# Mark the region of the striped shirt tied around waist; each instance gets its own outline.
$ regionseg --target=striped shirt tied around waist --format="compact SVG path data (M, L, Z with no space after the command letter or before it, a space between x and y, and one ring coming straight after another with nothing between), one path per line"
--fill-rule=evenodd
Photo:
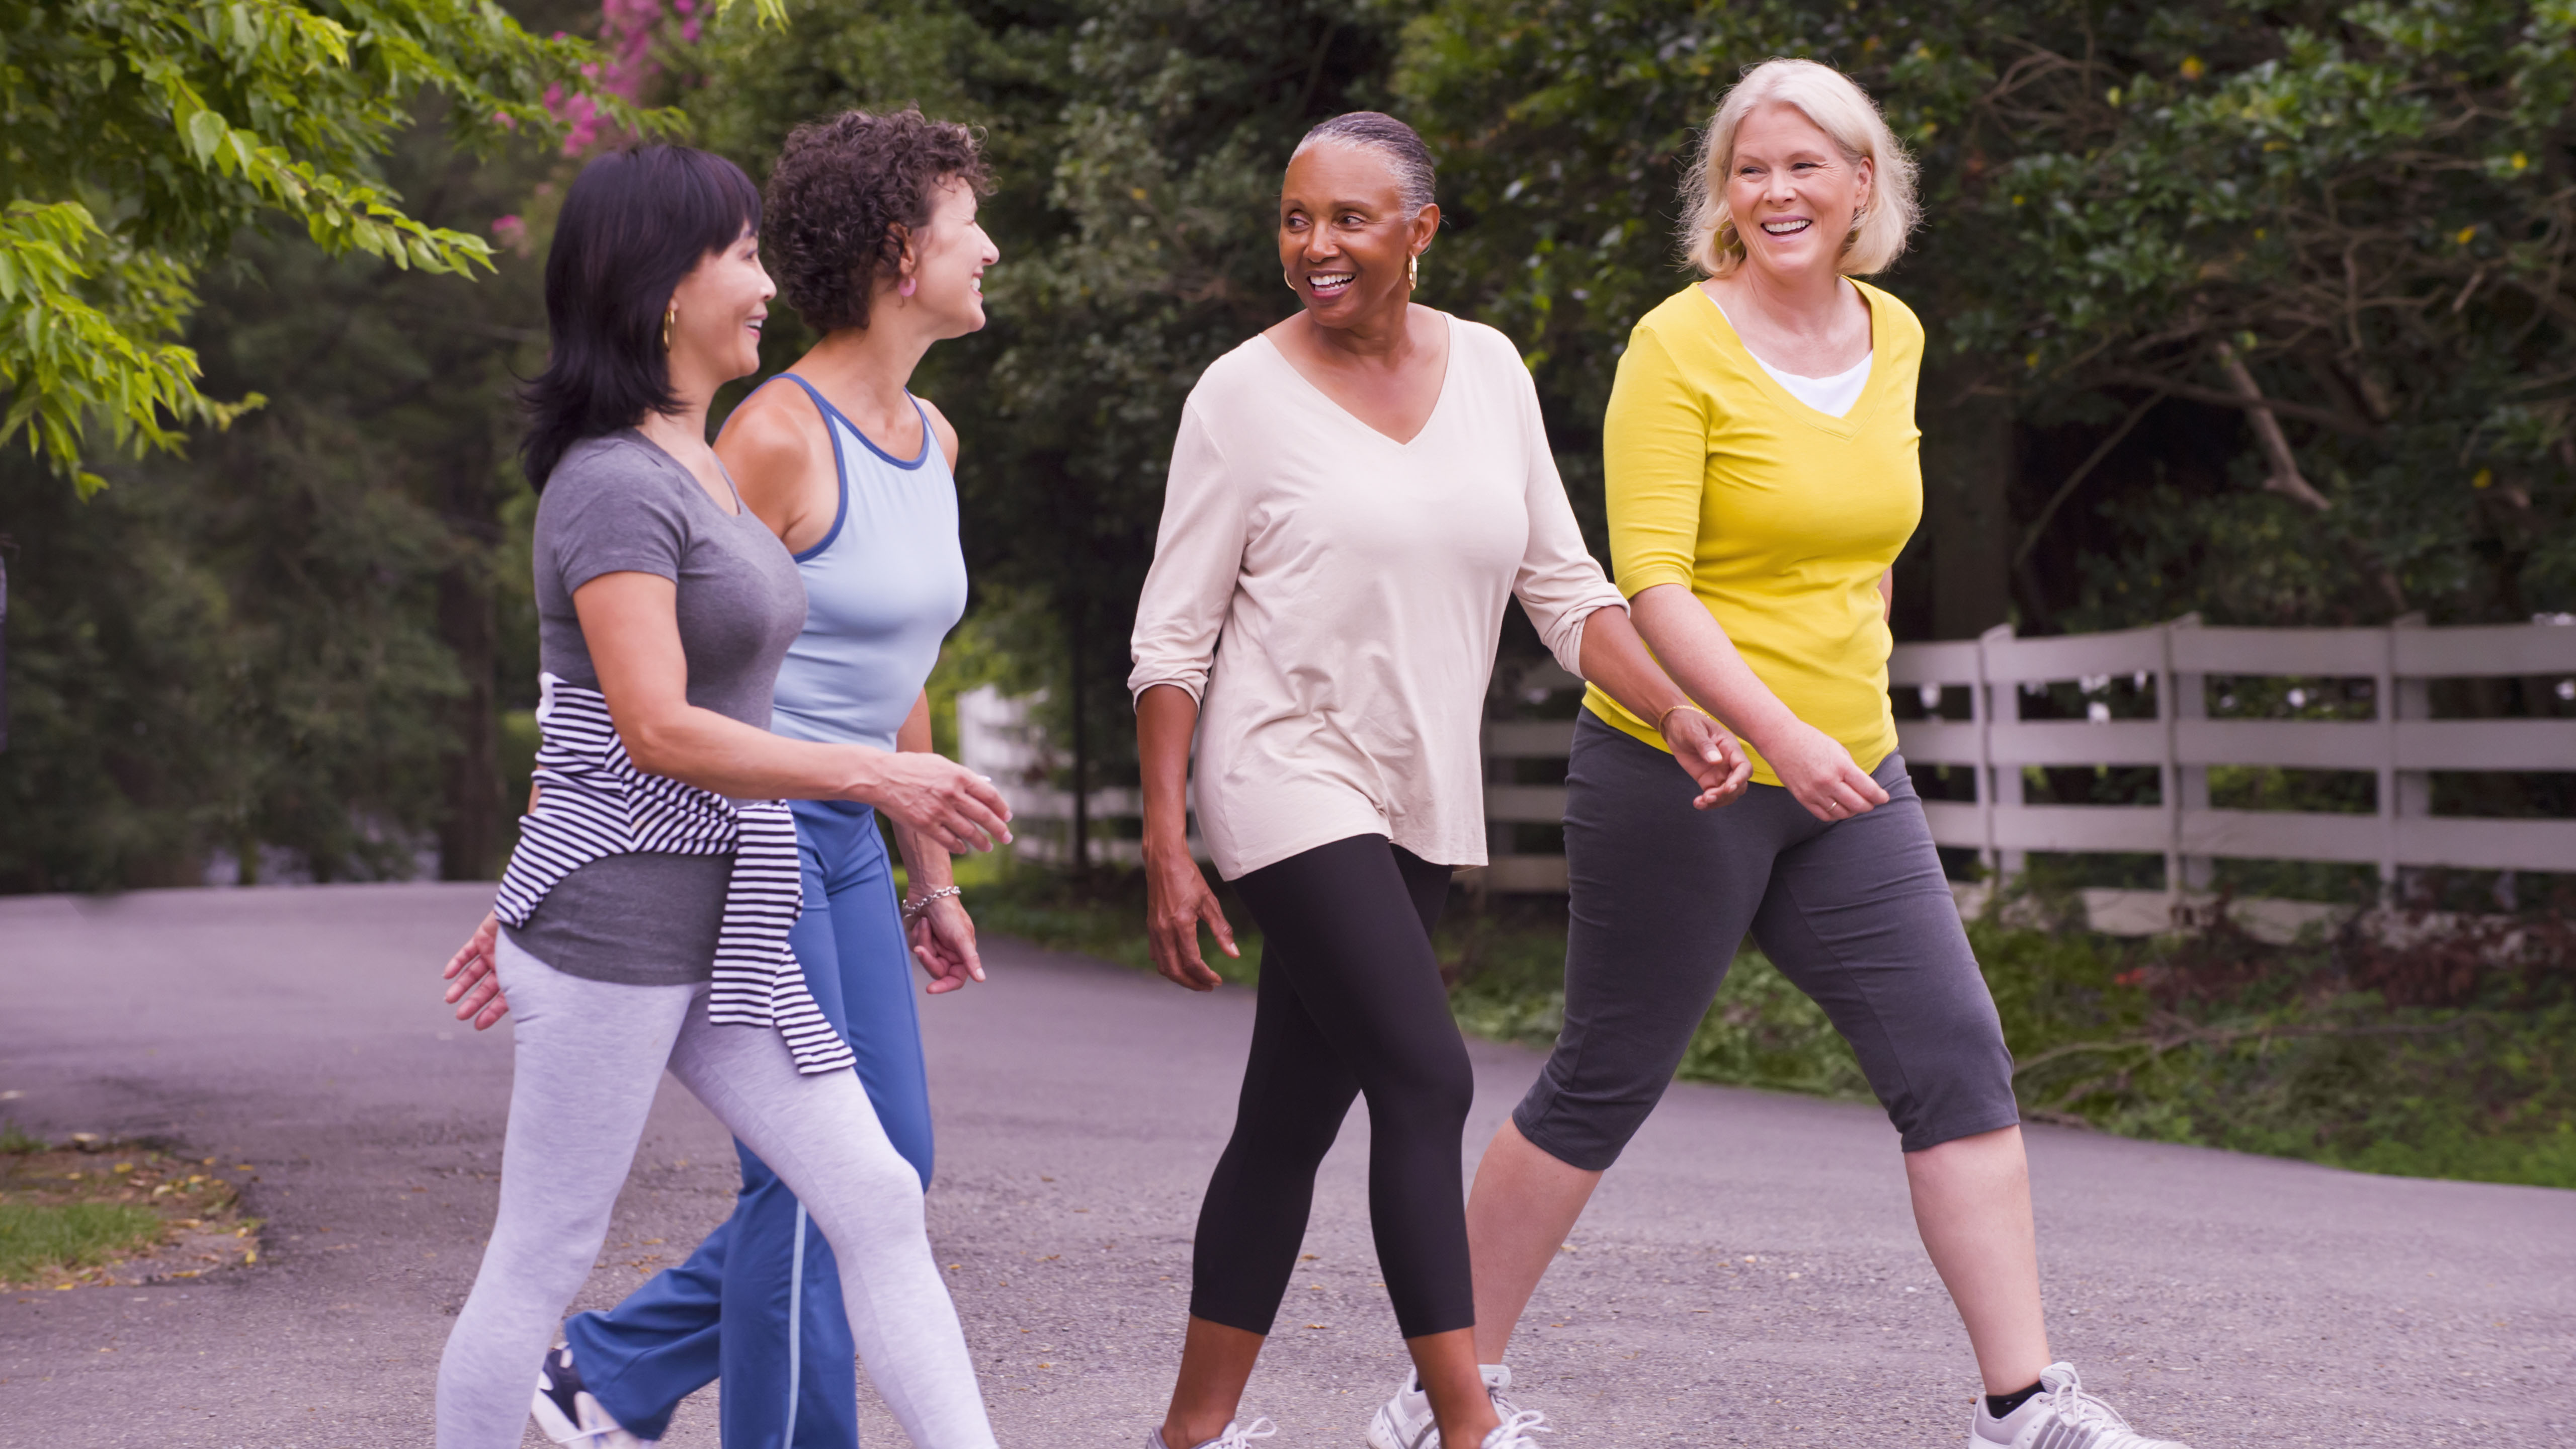
M534 778L541 789L535 809L522 819L520 837L499 887L494 914L506 925L521 929L554 886L577 868L614 854L734 855L714 959L709 1004L714 1023L778 1029L803 1075L853 1068L854 1054L815 1004L787 937L802 908L795 826L784 800L738 801L641 770L634 765L615 729L603 694L542 674Z

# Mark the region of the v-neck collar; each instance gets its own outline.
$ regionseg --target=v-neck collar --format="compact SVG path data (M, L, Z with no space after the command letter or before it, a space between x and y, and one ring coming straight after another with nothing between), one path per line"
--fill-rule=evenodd
M1455 319L1442 313L1447 345L1444 355L1444 372L1434 406L1412 438L1400 441L1382 430L1360 419L1304 374L1265 331L1255 335L1269 348L1278 364L1327 407L1356 427L1398 449L1409 449L1427 437L1446 409L1452 382L1458 371L1457 349L1459 342Z
M739 519L750 513L721 457L716 460L718 469L733 500L734 507L729 511L704 488L703 484L690 469L638 428L631 427L626 430L666 464L688 480L693 490L721 515L729 519Z
M1755 356L1715 297L1700 283L1693 283L1690 289L1701 297L1724 345L1741 355L1756 382L1776 403L1785 404L1799 420L1839 438L1848 439L1858 436L1861 426L1883 398L1892 369L1877 365L1880 345L1887 335L1887 316L1874 289L1845 277L1871 311L1871 371L1860 396L1841 419L1814 408L1784 387Z

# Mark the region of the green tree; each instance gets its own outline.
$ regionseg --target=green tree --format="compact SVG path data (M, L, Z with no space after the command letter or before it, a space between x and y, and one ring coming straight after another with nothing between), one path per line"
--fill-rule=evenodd
M17 539L9 633L13 736L0 759L0 889L85 889L197 882L211 853L231 856L254 881L270 863L326 880L410 875L422 843L434 838L442 875L487 876L503 843L494 718L501 649L494 598L526 591L506 564L505 509L526 491L506 459L514 421L513 379L543 356L537 256L526 241L496 250L497 275L422 274L367 255L330 256L307 237L250 234L209 272L183 340L203 361L209 391L266 391L271 401L226 431L194 438L185 453L100 463L115 485L82 500L41 462L14 451L0 459L0 518ZM384 165L427 223L485 233L554 164L541 156L483 163L449 148L436 121L402 137ZM529 689L533 662L508 682Z
M26 429L29 444L88 493L105 481L85 464L94 425L123 447L174 449L189 425L225 425L258 396L220 403L199 390L197 356L172 336L194 307L197 273L243 230L292 223L329 254L359 253L430 272L489 270L490 248L480 236L419 222L377 175L376 161L414 120L414 99L425 90L445 98L447 131L459 146L488 149L511 136L560 136L568 97L637 125L647 119L584 77L597 53L584 41L535 38L491 0L260 0L222 6L163 0L0 3L0 194L0 378L11 394L0 441Z
M2571 588L2571 320L2571 16L2565 3L2418 3L2108 6L2041 0L1945 10L1877 3L1445 0L1411 23L1394 87L1440 149L1458 230L1437 294L1525 339L1573 478L1593 477L1592 428L1629 323L1687 276L1671 258L1675 187L1697 126L1742 68L1776 54L1836 63L1871 89L1923 163L1927 226L1889 284L1921 312L1931 335L1924 402L1930 579L1940 633L1968 633L1997 616L2008 576L2025 625L2099 626L2190 608L2274 624L2377 618L2414 607L2466 618L2566 607Z

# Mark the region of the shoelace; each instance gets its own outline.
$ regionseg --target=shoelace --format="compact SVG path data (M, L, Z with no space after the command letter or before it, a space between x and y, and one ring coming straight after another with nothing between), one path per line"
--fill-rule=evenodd
M2081 1388L2080 1379L2070 1376L2066 1382L2049 1391L2048 1398L2051 1406L2062 1419L2081 1425L2098 1425L2117 1429L2135 1436L2135 1430L2123 1416L2106 1402Z
M1499 1424L1496 1430L1487 1436L1484 1449L1512 1449L1516 1445L1530 1445L1529 1434L1555 1432L1543 1424L1544 1414L1533 1410L1522 1410L1515 1412Z
M1272 1437L1278 1432L1275 1423L1265 1416L1256 1419L1248 1425L1230 1422L1223 1434L1200 1449L1242 1449L1251 1440Z

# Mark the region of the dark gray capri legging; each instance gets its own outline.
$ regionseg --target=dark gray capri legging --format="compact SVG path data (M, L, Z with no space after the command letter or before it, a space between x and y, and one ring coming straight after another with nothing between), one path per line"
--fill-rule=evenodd
M1852 1048L1909 1153L2019 1122L1999 1019L1967 940L1920 803L1900 757L1892 754L1872 773L1890 801L1862 815L1829 824L1816 820L1783 787L1755 784L1734 804L1702 812L1691 807L1697 788L1669 756L1584 712L1569 759L1566 845L1571 887L1565 1025L1545 1070L1513 1113L1518 1130L1534 1145L1578 1169L1608 1169L1660 1099L1748 929L1769 959L1823 1009Z

